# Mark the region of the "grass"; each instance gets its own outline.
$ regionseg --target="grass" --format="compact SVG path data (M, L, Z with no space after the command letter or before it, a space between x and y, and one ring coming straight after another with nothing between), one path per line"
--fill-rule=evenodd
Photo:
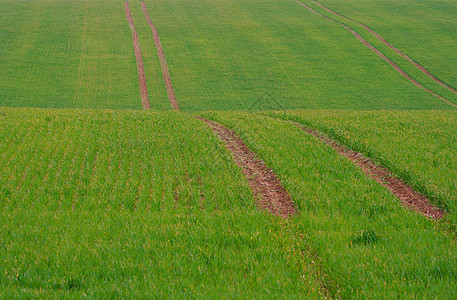
M170 69L171 77L181 109L189 111L212 110L256 110L309 108L316 109L401 109L451 109L449 105L413 85L341 27L311 13L293 1L215 1L199 0L146 1L149 12L158 29ZM3 1L0 25L5 29L0 35L0 40L4 45L0 62L0 78L10 78L0 82L0 106L25 107L82 108L140 108L139 89L130 30L127 24L122 1L89 1L77 2L37 1L29 2ZM138 1L130 1L131 10L140 38L151 105L153 110L166 110L170 109L151 32L148 27ZM416 72L414 76L421 80L422 73Z
M360 43L346 30L308 11L293 1L208 1L202 0L176 1L146 1L153 19L157 24L168 60L178 99L183 110L265 110L256 103L263 97L271 98L268 109L326 108L345 109L399 109L452 108L416 87L365 46ZM169 22L172 17L177 22Z
M368 177L348 160L314 137L303 132L292 124L281 120L249 114L220 112L204 114L205 116L218 121L238 132L248 144L278 175L299 207L300 215L291 221L296 231L302 234L307 246L315 251L315 262L325 275L326 283L332 295L344 298L451 298L455 296L455 267L457 260L454 235L448 233L445 226L425 218L401 206L398 200L383 187Z
M290 108L397 109L448 109L447 105L411 84L366 47L354 41L352 36L337 26L328 26L327 21L306 12L293 1L268 2L262 1L146 1L149 12L158 29L170 69L171 77L181 109L189 111L202 110L259 110L266 109L257 103L262 97L270 99L268 109ZM144 21L142 15L134 14L136 25ZM132 2L132 10L139 10L139 3ZM150 39L141 39L142 44L152 43Z
M455 112L428 111L394 112L372 112L303 111L299 112L285 112L271 115L293 120L311 126L329 134L344 144L377 160L389 168L420 191L430 197L432 201L449 212L448 217L453 225L457 224L457 180L457 163L457 152L454 146L456 142L457 125Z
M434 298L451 299L456 297L457 252L455 248L457 219L456 115L452 107L414 86L343 28L309 12L294 1L284 0L188 0L146 1L148 11L159 32L180 107L189 113L171 112L152 35L138 1L129 1L141 45L152 111L140 111L141 105L135 57L123 1L0 1L0 235L0 298L70 298L88 296L94 298L179 298L186 297L235 298ZM450 17L456 6L446 0L427 3L381 1L323 0L324 4L375 29L395 45L455 87L452 46L452 27L455 23ZM300 214L285 221L256 209L255 200L241 171L223 144L204 123L192 117L198 113L232 128L261 159L274 170L294 200ZM383 164L447 211L446 219L435 223L399 205L399 200L332 149L290 123L290 119L317 129ZM455 102L457 98L423 75L354 23L349 24L420 83ZM320 11L311 1L302 0Z
M351 3L346 2L344 6L359 6L350 11L356 14L359 10L363 6L367 13L382 11L382 14L377 15L377 20L367 20L359 16L353 20L360 21L360 19L364 19L367 25L377 24L382 20L392 26L388 32L384 31L377 31L392 44L411 57L410 49L412 45L417 44L417 41L411 41L415 38L421 40L421 47L425 47L436 42L436 36L440 36L440 44L452 44L452 32L433 33L437 35L425 35L428 36L434 36L433 41L424 41L424 36L423 31L411 35L411 24L415 23L415 28L433 27L433 24L418 24L422 22L417 16L424 14L428 16L421 16L426 20L431 20L431 12L434 19L439 13L435 14L434 9L424 9L424 7L410 1L396 2L393 6L389 1L382 3L366 3L351 1ZM356 23L330 13L321 7L310 1L303 1L308 5L320 13L349 26L358 32L366 40L404 70L410 76L425 87L433 91L453 103L457 103L457 95L453 92L434 81L428 76L419 70L410 62L403 58L398 54L380 41L364 28ZM436 77L447 83L452 85L452 80L448 78L443 78L443 73L451 73L452 66L451 62L453 53L440 53L444 57L439 57L431 46L431 49L421 50L421 55L412 57L417 62L425 66ZM402 8L408 7L408 11L417 9L419 6L420 13L416 12L416 16L408 16ZM390 39L391 33L396 34L403 31L402 37L398 40ZM439 24L443 25L443 22L432 21L435 25ZM448 7L451 12L454 8L449 3ZM359 43L354 36L353 38L354 43ZM387 12L387 10L395 10L395 13ZM433 62L430 62L430 57L433 57ZM429 68L432 64L436 68ZM443 42L443 40L451 40L448 42ZM410 21L414 17L416 21ZM404 47L406 40L408 45ZM333 3L328 4L331 8ZM449 23L445 26L452 26ZM445 20L448 18L442 16Z
M127 22L122 1L2 1L0 15L0 46L0 106L21 107L85 108L141 108L137 71L130 29Z
M318 297L322 292L311 263L302 257L299 236L284 222L256 209L252 195L242 174L223 145L205 124L188 116L177 113L147 113L136 111L1 109L0 124L0 167L2 171L0 175L0 297L52 297L61 296L122 297L207 296L222 297L283 297L309 294Z
M457 87L457 74L455 68L456 54L454 50L457 46L455 35L457 28L457 22L454 17L457 13L457 8L454 1L449 0L431 1L422 1L404 0L400 1L390 0L361 1L347 0L340 1L322 0L320 2L348 17L368 25L383 36L394 45L418 62L422 64L434 74L455 88Z

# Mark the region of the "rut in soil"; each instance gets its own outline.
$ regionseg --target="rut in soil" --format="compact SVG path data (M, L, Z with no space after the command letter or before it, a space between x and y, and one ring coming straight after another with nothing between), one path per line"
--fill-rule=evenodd
M340 144L326 135L298 123L293 123L297 126L309 134L319 138L324 143L328 145L350 160L362 170L367 175L385 187L397 197L400 199L403 205L429 218L436 219L441 219L444 213L442 210L430 204L430 202L427 198L416 191L403 181L399 179L391 172L382 166L378 165L372 160L363 156L362 154L352 150Z
M140 89L140 95L143 109L149 110L150 108L149 98L148 91L146 83L146 78L144 66L141 51L138 35L135 27L133 21L132 16L130 10L129 3L126 1L124 2L125 10L129 26L132 32L132 38L137 65L138 73L138 77Z
M401 68L382 53L371 44L364 39L361 35L351 28L343 23L340 22L321 14L321 13L317 12L310 7L303 3L297 0L295 0L296 2L304 7L314 14L315 14L328 20L335 23L344 28L354 35L358 40L370 49L380 57L388 63L398 72L412 83L418 87L429 93L450 105L457 108L457 104L453 103L424 86L415 80L410 76Z
M400 50L391 44L383 37L368 26L362 23L342 15L334 11L320 3L316 1L312 1L317 5L329 12L346 20L351 21L363 27L379 40L397 53L405 59L411 63L422 72L433 80L438 83L444 87L457 94L457 90L453 88L444 82L435 77L431 72L426 69L426 68L415 61L410 57Z
M225 144L246 177L254 195L258 199L257 204L260 209L265 209L275 215L287 218L296 214L297 212L292 199L272 170L266 166L264 162L260 160L234 132L218 123L199 117L196 118L204 121Z
M149 15L147 10L146 5L142 0L141 3L142 9L144 15L151 30L153 34L154 41L159 59L161 67L162 73L166 88L169 101L174 110L179 110L179 106L177 101L171 80L170 74L166 60L163 48L161 44L158 32Z

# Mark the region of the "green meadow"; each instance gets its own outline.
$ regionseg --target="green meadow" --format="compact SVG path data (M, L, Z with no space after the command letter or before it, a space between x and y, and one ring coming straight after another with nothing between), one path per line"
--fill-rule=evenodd
M134 47L123 1L0 0L0 298L259 298L452 299L457 297L457 115L454 107L414 85L341 26L313 13L293 0L150 0L144 1L160 37L180 111L172 111L153 37L138 0L128 1L140 44L151 110L142 110ZM417 82L457 105L457 96L437 83L353 21L365 23L448 85L456 88L456 3L452 1L376 0L318 1L354 21L335 16L310 0L301 1L312 9L352 28ZM217 122L233 131L274 172L291 197L298 213L286 220L257 208L258 200L229 149L197 115ZM400 200L333 149L296 126L294 122L313 128L386 167L445 212L443 220L431 220L401 205Z

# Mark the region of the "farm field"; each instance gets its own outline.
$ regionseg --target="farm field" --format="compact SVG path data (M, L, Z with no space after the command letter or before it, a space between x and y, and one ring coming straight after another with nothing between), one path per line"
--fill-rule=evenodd
M453 299L457 297L457 108L455 34L457 5L454 1L367 0L202 0L114 1L0 0L0 298L260 298Z
M173 1L146 1L152 18L158 23L162 41L167 51L172 78L183 110L259 110L257 103L267 96L275 103L266 109L326 108L363 109L409 109L446 108L451 107L413 85L343 28L311 13L294 1L209 1L201 0ZM171 17L176 22L168 22Z
M266 2L262 0L250 1L208 1L200 0L174 1L146 1L149 14L157 25L166 54L177 98L183 110L249 110L306 108L321 109L448 109L453 107L415 86L340 26L313 14L293 1ZM5 2L1 20L3 30L0 38L4 45L0 62L2 78L12 78L0 83L1 98L0 105L66 108L141 108L134 100L140 95L131 39L122 1L106 2L99 1L65 2L48 1L18 2ZM152 36L138 2L130 1L133 20L140 39L150 97L151 108L158 110L169 109L157 55L154 48ZM444 90L443 96L457 104L457 99ZM259 105L266 97L273 104ZM175 21L170 23L171 13Z
M295 121L318 129L330 135L342 143L379 161L432 199L436 204L449 211L449 217L453 224L457 224L457 163L457 150L455 146L457 142L457 116L456 112L430 111L382 112L300 111L289 112L267 113L269 115Z
M449 235L445 229L419 215L401 207L399 200L392 196L386 189L367 177L348 160L339 156L335 151L301 130L294 125L284 121L245 113L212 113L205 116L222 123L238 132L246 142L266 163L272 167L294 199L301 213L291 220L299 229L304 238L317 253L319 267L328 275L327 284L333 295L340 293L343 298L358 297L383 298L407 297L430 298L446 298L455 296L455 286L454 269L457 250L454 245L453 235ZM335 118L345 118L345 114L333 113ZM383 118L383 113L372 113L373 117ZM435 119L423 117L425 121ZM303 113L304 118L309 114Z
M2 282L4 296L27 295L60 295L125 296L133 287L137 296L156 291L153 295L220 295L229 291L235 295L267 295L266 289L282 295L324 295L392 297L398 295L424 297L452 296L455 290L453 276L457 258L452 235L442 226L402 207L397 199L329 148L286 121L248 113L207 113L203 115L235 130L252 149L276 172L295 201L300 214L286 222L257 210L245 181L224 147L202 122L180 113L145 113L137 111L46 110L31 109L1 109L2 147L1 206ZM79 133L89 138L83 144L77 140ZM302 112L300 116L312 116L313 112ZM18 265L16 261L34 261L33 265L24 262ZM379 119L386 113L376 112Z
M97 108L140 109L138 79L131 34L122 1L2 1L0 13L0 106L21 107L84 108ZM151 93L155 95L155 101L151 101L153 109L169 109L165 98L160 98L160 71L155 66L154 57L150 43L142 43L146 69L149 73L147 78ZM141 37L147 36L146 26L137 21ZM142 17L141 11L134 7L134 17Z
M0 297L35 296L44 297L69 295L102 297L196 295L278 295L305 295L319 291L312 269L308 270L298 248L302 242L297 235L279 220L256 209L249 188L225 148L202 122L177 113L158 113L70 110L1 109L1 122L0 229ZM78 139L81 134L86 137L85 142Z
M345 0L341 1L323 0L319 2L340 13L345 16L368 25L379 33L394 45L423 65L439 78L443 80L453 87L457 89L457 72L455 68L457 60L457 55L454 50L457 46L457 21L454 17L457 13L457 8L454 1L449 0L431 1L421 1L407 0L397 1L389 0L361 1Z

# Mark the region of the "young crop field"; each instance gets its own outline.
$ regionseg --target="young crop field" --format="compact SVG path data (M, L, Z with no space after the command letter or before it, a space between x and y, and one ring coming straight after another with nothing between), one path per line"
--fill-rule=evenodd
M457 224L457 119L457 112L427 111L392 112L356 112L322 111L318 113L310 111L300 111L298 112L291 112L269 113L269 115L294 121L311 126L331 135L331 136L354 149L366 154L388 167L423 193L429 196L437 204L449 212L448 217L453 225Z
M383 187L366 176L348 160L342 157L334 150L289 122L250 114L210 113L207 117L218 121L235 130L256 153L277 173L299 208L300 215L289 221L299 230L309 248L317 257L316 264L325 272L325 285L332 295L347 298L398 298L451 298L455 295L456 283L455 279L457 252L455 245L454 234L449 234L445 226L441 226L401 206L399 201Z
M424 1L404 0L400 1L390 0L360 0L356 1L352 0L319 0L319 2L349 18L368 25L391 43L409 55L416 61L424 66L439 78L446 82L455 89L457 88L457 72L455 68L457 60L457 54L454 50L457 46L457 21L455 17L457 13L457 8L454 1L450 0L430 1Z
M449 0L338 0L81 0L0 0L0 298L222 298L453 299L457 297L457 54L453 51L457 43L457 3Z
M271 109L320 108L369 109L438 109L452 107L415 86L340 26L312 13L294 1L213 1L197 0L183 1L173 0L169 1L146 1L152 18L157 22L163 45L166 50L177 97L183 110L258 110L257 103L267 97L274 103L267 107Z
M130 297L156 297L186 295L276 296L317 294L320 289L312 269L300 255L302 242L296 232L280 221L256 209L250 190L229 154L203 122L175 113L156 113L72 110L2 109L0 119L1 128L0 221L0 297L36 296L41 297L59 296Z
M1 1L0 20L0 106L23 107L86 108L141 108L140 92L131 35L122 1ZM154 109L163 109L158 98L160 94L158 85L160 73L153 65L151 46L144 42L145 61L151 93L156 97L151 102ZM140 16L141 11L134 11L134 16ZM153 79L157 77L157 85Z

